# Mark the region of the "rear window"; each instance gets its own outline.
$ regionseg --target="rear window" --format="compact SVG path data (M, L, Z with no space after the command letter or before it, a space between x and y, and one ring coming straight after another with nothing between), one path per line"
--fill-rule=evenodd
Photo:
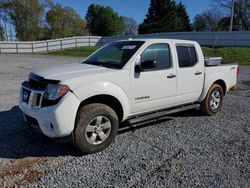
M187 67L191 67L195 65L198 61L196 51L194 46L178 46L176 47L177 51L178 59L179 63L179 67L182 68Z

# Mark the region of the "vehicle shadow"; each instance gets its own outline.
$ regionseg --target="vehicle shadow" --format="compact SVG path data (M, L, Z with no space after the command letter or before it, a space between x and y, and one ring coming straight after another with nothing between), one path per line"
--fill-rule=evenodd
M26 157L46 157L71 156L83 156L72 144L66 144L60 143L53 139L50 139L34 130L28 129L25 124L23 119L22 114L18 106L14 106L13 108L8 111L4 111L0 112L0 158L20 159ZM170 117L166 117L142 123L139 124L134 127L128 126L128 124L124 123L119 130L117 134L123 134L130 131L135 131L138 129L145 128L157 124L167 122L172 120L176 117L195 116L202 116L202 114L196 110L191 110L184 112L175 114Z
M135 125L130 126L127 122L123 123L120 128L121 128L118 132L118 134L122 134L131 131L136 131L136 130L144 128L158 124L166 122L166 123L174 119L174 118L181 117L199 117L204 116L206 115L202 112L196 109L192 109L190 110L181 112L173 114L171 114L168 116L160 118L153 120L148 121Z
M21 111L18 106L14 106L13 108L8 111L4 111L0 112L0 158L5 158L18 159L26 157L54 157L71 155L72 156L81 156L80 152L73 147L73 144L65 144L59 143L52 139L48 138L34 130L28 129L24 122Z

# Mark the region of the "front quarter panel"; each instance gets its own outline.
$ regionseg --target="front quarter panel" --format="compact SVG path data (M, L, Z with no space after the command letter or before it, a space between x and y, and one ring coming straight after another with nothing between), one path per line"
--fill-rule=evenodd
M87 84L82 86L82 87L75 89L74 92L81 102L91 97L99 95L110 95L114 97L119 100L123 108L124 115L123 116L123 120L124 120L129 116L130 110L129 104L128 97L124 91L118 86L110 82L104 81L94 81L96 82L91 82L91 84Z

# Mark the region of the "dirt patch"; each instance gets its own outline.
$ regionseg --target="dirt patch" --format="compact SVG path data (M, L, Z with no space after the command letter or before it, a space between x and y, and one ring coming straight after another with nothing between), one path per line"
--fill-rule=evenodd
M34 168L36 165L40 165L46 162L47 160L46 158L30 157L26 157L26 158L15 160L10 164L2 169L0 172L0 177L3 181L3 187L13 187L23 185L27 183L30 183L36 180L44 174L42 171L39 171Z

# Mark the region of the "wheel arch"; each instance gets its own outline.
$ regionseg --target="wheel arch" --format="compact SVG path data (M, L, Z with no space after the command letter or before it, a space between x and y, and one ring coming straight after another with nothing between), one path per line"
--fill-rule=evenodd
M108 106L113 109L116 113L120 122L123 120L124 116L124 110L122 105L120 101L115 97L111 95L107 94L97 94L99 95L92 96L88 98L87 98L81 102L78 108L78 112L81 107L86 105L88 104L95 103L99 103L104 104Z
M227 86L226 82L222 79L213 79L215 80L211 80L207 82L206 82L202 93L198 101L198 102L202 102L206 96L209 90L212 86L213 84L217 84L221 86L223 90L223 95L225 96L227 92Z
M227 89L226 83L221 79L218 79L220 80L216 80L215 83L214 81L210 87L210 89L212 85L215 84L220 85L222 87L224 96L226 95Z

